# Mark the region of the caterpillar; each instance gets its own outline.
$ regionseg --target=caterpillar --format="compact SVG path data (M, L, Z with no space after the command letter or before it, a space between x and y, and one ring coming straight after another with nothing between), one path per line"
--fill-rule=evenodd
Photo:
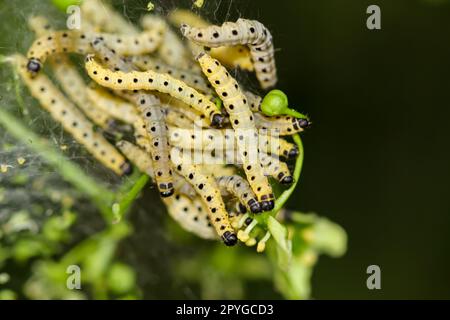
M153 90L168 94L175 98L180 100L209 117L212 125L218 127L222 125L224 118L215 104L210 101L207 97L188 86L183 82L168 75L157 73L153 71L139 72L135 71L131 72L112 71L105 68L95 61L92 55L89 55L86 60L85 67L89 76L96 82L105 87L117 90Z
M212 48L208 47L203 48L212 56L217 59L227 66L233 68L239 68L248 71L254 71L253 64L250 58L250 51L246 46L240 45L232 46ZM183 24L187 24L194 27L201 28L207 28L210 24L199 16L189 10L177 9L168 14L168 18L171 23L178 28ZM191 42L190 43L192 51L197 52L202 49L197 47L198 46Z
M207 94L211 94L211 85L200 75L194 73L188 70L172 67L157 59L150 56L133 56L129 59L140 69L144 71L151 70L161 73L166 73L172 76L185 82L189 86L203 93Z
M30 93L34 97L40 102L41 106L49 112L55 120L61 123L66 131L70 133L80 144L84 145L89 152L101 163L112 170L119 175L130 174L132 169L130 165L120 153L99 133L95 131L92 124L84 116L54 85L44 74L39 74L33 78L27 71L26 66L27 62L26 58L20 55L14 55L13 60L23 81L29 89Z
M261 207L247 181L243 178L237 175L233 175L231 176L224 176L217 178L217 182L220 188L224 189L233 195L237 196L240 203L245 205L251 212L256 214L261 212Z
M237 138L236 140L243 164L244 171L253 190L258 197L263 211L269 211L273 209L274 205L274 198L272 190L267 178L263 174L262 169L257 156L258 152L255 144L252 144L257 136L253 115L248 106L247 98L244 96L237 83L220 63L206 54L201 54L197 58L204 73L222 100L228 114Z
M140 23L144 30L151 30L160 25L164 25L165 29L164 36L158 49L158 53L162 60L169 65L175 67L179 68L184 69L188 68L191 64L190 58L190 53L189 53L181 40L173 30L168 26L166 21L160 17L155 15L146 15L142 17L141 22Z
M172 146L186 149L187 148L206 151L204 150L233 150L236 148L234 131L229 129L215 130L208 129L198 130L192 129L192 124L190 127L184 126L172 127L174 126L169 126L169 141ZM267 132L263 132L258 135L258 147L261 152L268 153L275 155L282 156L289 159L294 158L298 155L298 150L297 146L283 139L276 135L267 135Z
M310 122L306 119L289 116L282 116L268 117L258 113L254 113L256 125L259 129L266 130L273 130L277 135L283 136L292 135L303 131L310 126Z
M139 109L147 132L148 142L145 143L149 149L152 156L156 183L162 197L168 197L173 195L174 191L172 175L172 171L170 167L170 157L167 148L169 144L167 140L167 127L165 121L165 116L159 99L154 95L143 92L130 93L123 93L124 96L129 98ZM92 42L92 47L105 62L109 66L118 70L130 71L132 68L132 64L125 61L118 56L113 49L108 48L102 39L98 38Z
M240 44L249 46L256 76L262 88L265 89L275 86L277 79L272 36L265 26L256 20L239 19L235 22L226 22L221 26L214 25L204 28L200 28L192 27L186 24L181 24L181 31L184 36L200 44L211 47L227 46Z
M87 87L86 93L89 100L102 114L107 115L119 120L133 125L139 120L140 116L135 106L103 89L97 86L92 85Z
M109 4L104 1L96 0L84 0L81 4L81 11L83 19L82 23L83 25L87 22L92 25L99 27L104 31L109 33L132 34L137 34L139 31L134 25L129 22L121 15L114 10Z
M49 61L55 76L64 91L68 96L84 113L91 120L102 128L106 128L110 126L111 122L107 114L104 113L99 110L88 101L86 94L86 86L82 78L74 66L67 57L59 55ZM28 21L29 26L38 36L42 36L53 31L53 30L45 17L39 16L33 16Z
M177 149L172 149L171 156L171 160L179 174L183 176L195 189L200 196L207 207L210 220L216 231L226 245L229 246L235 245L237 241L236 235L229 221L227 212L221 196L220 191L216 184L212 176L203 174L199 166L183 163L177 153L176 154Z
M195 124L196 127L206 128L210 128L211 124L208 117L207 119L204 114L192 108L178 99L175 99L168 95L162 94L157 95L163 103L166 108L176 110L184 114L186 118L188 118L191 122Z
M153 52L159 45L161 41L163 33L161 30L155 29L136 35L119 35L100 33L91 33L74 30L58 31L51 32L35 40L29 50L27 55L29 60L27 66L28 70L33 74L39 72L45 62L50 55L61 53L76 53L83 54L92 53L91 42L98 38L103 39L113 50L122 55L138 55Z
M163 199L170 215L183 229L200 237L200 238L213 240L218 239L218 236L210 221L209 217L207 213L207 209L200 199L196 197L192 200L186 196L181 194L176 194L174 197Z
M281 184L285 185L289 185L293 183L293 178L288 168L287 164L272 156L262 153L260 155L260 160L264 170L265 174L273 177L278 180Z
M165 111L167 124L175 127L188 129L194 127L194 123L181 112L175 109L171 108L166 108ZM169 126L169 130L170 132L170 128Z

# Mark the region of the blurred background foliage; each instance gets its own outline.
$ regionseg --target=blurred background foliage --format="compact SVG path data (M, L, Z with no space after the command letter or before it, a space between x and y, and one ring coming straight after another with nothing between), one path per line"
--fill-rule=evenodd
M305 166L299 186L286 207L296 210L314 210L345 227L350 239L348 252L343 258L331 260L326 256L315 266L319 252L338 257L345 249L345 232L335 224L312 214L295 213L290 216L295 226L288 226L293 237L293 263L287 271L250 249L243 247L230 250L218 244L202 241L182 231L169 220L155 192L148 188L133 207L127 222L107 226L90 201L61 180L56 172L29 150L1 131L0 162L25 157L26 175L22 178L11 170L0 177L0 298L307 298L312 291L313 298L450 298L448 268L450 205L448 200L449 158L446 122L450 115L447 106L449 99L450 46L448 39L450 3L443 0L354 1L348 0L310 0L294 1L246 0L224 1L207 0L200 12L215 23L241 16L261 20L274 32L281 88L299 111L309 113L315 125L303 137L306 150ZM63 26L63 16L46 1L0 1L0 53L25 52L33 37L26 28L25 19L31 14L39 13L54 17ZM56 146L71 146L63 152L82 166L91 175L100 177L111 190L117 190L120 181L94 164L39 108L32 108L23 118L39 135L48 137ZM18 107L11 71L1 65L0 104L13 110ZM70 262L78 264L88 273L83 292L65 290L65 265ZM377 3L382 9L382 31L370 31L365 27L366 7ZM382 272L382 291L369 291L366 287L366 267L372 264L380 265ZM147 0L113 2L125 15L133 19L147 9ZM175 6L190 7L190 1L153 1L156 11L163 13ZM266 250L269 257L278 254L272 244ZM25 197L14 201L10 194L20 195L20 189ZM24 94L25 105L33 105L32 99ZM57 186L55 193L41 186ZM238 74L243 82L248 75ZM314 276L310 282L313 265Z

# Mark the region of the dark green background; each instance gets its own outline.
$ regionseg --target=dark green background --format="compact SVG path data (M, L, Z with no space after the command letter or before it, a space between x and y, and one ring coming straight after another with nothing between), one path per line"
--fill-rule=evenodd
M305 166L299 187L289 204L291 208L315 211L342 225L349 234L348 254L340 259L321 258L314 272L312 297L320 299L337 299L450 298L450 187L449 119L450 114L450 1L393 0L379 1L339 0L254 0L224 1L206 0L205 8L201 12L216 22L242 17L259 19L270 28L275 39L280 82L278 87L288 94L291 105L311 116L315 125L303 135L306 151ZM165 272L171 256L179 250L167 242L163 230L155 229L166 213L159 208L150 212L139 209L132 215L136 232L123 248L123 255L137 267L146 297L197 297L190 289L168 277ZM50 8L15 0L7 4L13 24L1 23L0 46L3 52L24 51L32 37L23 26L29 9L41 14ZM382 290L372 292L366 288L366 267L372 264L380 265L382 273ZM382 9L382 30L371 31L366 28L366 7L377 3ZM128 1L124 12L130 15L142 13L148 0ZM152 1L165 10L188 1ZM155 193L150 191L146 196L152 204L158 201ZM270 296L270 291L260 291L258 297Z

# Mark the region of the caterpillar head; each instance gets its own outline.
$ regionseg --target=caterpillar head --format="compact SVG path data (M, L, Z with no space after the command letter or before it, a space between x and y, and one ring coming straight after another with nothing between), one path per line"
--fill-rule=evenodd
M267 212L267 211L271 211L274 207L275 206L275 202L272 200L268 201L262 201L261 204L262 211Z
M120 170L121 169L123 174L125 175L129 175L133 172L131 164L127 162L125 162L120 166Z
M222 239L225 245L228 246L234 246L237 242L237 238L236 234L233 233L229 231L227 231L222 235Z
M42 68L42 64L39 60L39 59L34 58L30 58L27 64L27 70L33 74L34 74L38 73L41 69Z

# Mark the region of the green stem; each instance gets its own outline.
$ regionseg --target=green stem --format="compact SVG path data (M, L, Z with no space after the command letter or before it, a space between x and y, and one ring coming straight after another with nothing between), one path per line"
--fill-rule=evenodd
M84 173L82 169L68 160L53 147L49 145L47 141L38 136L12 115L6 111L4 107L0 107L0 123L13 137L21 142L37 153L56 169L63 178L84 194L88 196L94 201L101 211L107 221L112 219L112 213L108 205L114 199L114 195L107 189L99 184L93 179Z
M134 201L149 181L150 180L147 175L143 174L139 178L133 186L121 199L119 203L113 203L113 211L115 219L114 218L115 222L119 221L126 215Z

